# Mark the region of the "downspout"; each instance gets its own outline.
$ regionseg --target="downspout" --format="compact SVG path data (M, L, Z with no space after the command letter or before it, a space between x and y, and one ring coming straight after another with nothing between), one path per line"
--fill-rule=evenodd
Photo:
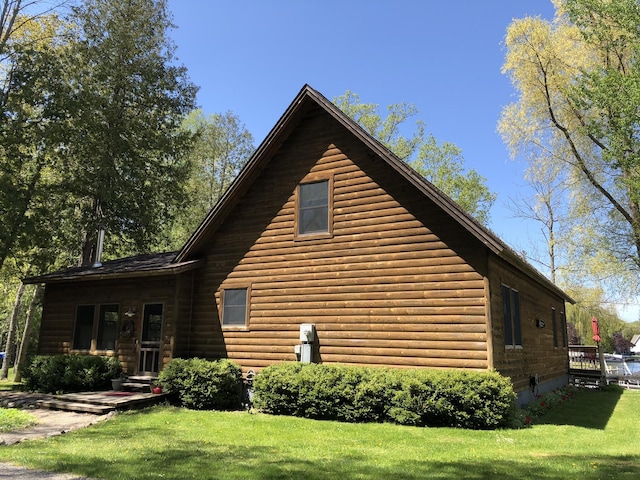
M191 330L192 324L194 295L195 275L196 270L191 271L191 281L190 300L189 313L188 330L187 343L186 348L187 346L187 356L191 356L190 348L192 332Z

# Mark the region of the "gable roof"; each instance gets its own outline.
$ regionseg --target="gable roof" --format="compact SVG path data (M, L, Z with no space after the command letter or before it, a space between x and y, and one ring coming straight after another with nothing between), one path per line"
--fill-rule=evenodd
M157 254L144 254L103 262L101 266L93 266L75 267L44 275L24 279L23 283L28 284L49 283L71 281L117 279L154 276L180 273L198 267L203 260L195 260L180 262L175 262L177 251Z
M576 302L508 246L492 232L466 212L459 205L374 138L359 125L324 96L309 86L305 85L243 168L237 177L176 256L176 262L182 262L196 254L211 233L221 224L243 194L267 165L271 157L283 143L301 119L305 111L310 108L319 107L331 116L377 156L386 162L401 175L422 194L427 197L469 232L492 252L531 278L540 283L571 303Z
M507 262L523 273L571 303L576 302L500 239L500 238L462 209L458 204L400 159L326 98L308 85L305 85L254 153L231 185L211 210L179 252L139 255L105 262L99 267L76 267L49 274L23 279L24 283L32 284L70 281L127 278L173 274L196 268L204 262L197 256L207 237L219 227L238 201L268 164L272 156L284 142L309 109L318 108L327 113L379 158L386 162L420 193L429 199L457 222L493 253Z

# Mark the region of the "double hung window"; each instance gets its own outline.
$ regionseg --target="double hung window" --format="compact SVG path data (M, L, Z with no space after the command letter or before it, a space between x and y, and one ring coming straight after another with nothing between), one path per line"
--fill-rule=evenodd
M297 197L297 228L296 233L298 236L319 235L331 233L331 181L328 179L318 181L303 183L298 186Z

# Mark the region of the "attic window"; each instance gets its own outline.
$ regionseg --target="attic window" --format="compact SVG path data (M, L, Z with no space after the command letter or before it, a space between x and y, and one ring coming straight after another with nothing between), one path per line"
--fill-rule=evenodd
M296 232L298 236L306 236L325 235L331 233L331 179L322 179L324 180L302 183L298 186L297 193L297 228Z

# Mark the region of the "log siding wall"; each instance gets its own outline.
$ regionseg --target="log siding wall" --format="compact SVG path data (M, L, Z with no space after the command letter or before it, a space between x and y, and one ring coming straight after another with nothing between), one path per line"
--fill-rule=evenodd
M486 268L486 251L469 247L468 234L422 197L417 202L415 192L405 192L406 185L387 164L363 151L343 130L335 129L324 117L309 116L290 137L215 234L206 253L207 267L196 275L191 355L230 358L247 368L258 369L275 362L295 360L294 346L299 343L299 325L313 322L318 330L314 361L406 367L450 367L484 369L488 367L485 288L484 275L477 270ZM333 189L333 228L330 236L296 237L296 187L299 183L331 177ZM250 286L250 321L246 328L220 327L221 290ZM437 224L433 230L426 225Z
M188 325L187 319L178 317L179 308L182 316L187 313L186 299L190 297L190 291L177 295L176 282L187 285L188 290L191 286L191 281L180 276L146 278L134 280L91 281L79 283L52 283L46 286L43 313L38 350L40 354L66 354L75 352L72 346L77 305L119 304L119 322L115 351L95 351L90 353L95 354L117 355L122 363L124 371L128 374L137 373L138 347L144 304L163 303L163 340L161 344L161 353L162 363L166 364L172 357L177 337L181 339L179 327L182 321ZM124 318L124 314L130 307L136 310L136 328L131 336L123 335L120 330ZM183 276L189 277L191 273Z
M517 271L498 258L491 258L490 263L491 313L493 320L493 348L494 368L502 374L511 378L515 391L523 391L529 388L529 377L538 375L539 381L543 383L565 378L568 374L568 351L562 340L562 328L566 328L561 320L561 312L565 312L564 300ZM520 315L522 334L522 348L510 348L505 346L501 288L503 284L519 291L520 299ZM558 347L554 347L554 332L552 322L552 309L556 310L557 319L556 334L559 338ZM542 320L545 324L544 328L537 328L535 320Z

